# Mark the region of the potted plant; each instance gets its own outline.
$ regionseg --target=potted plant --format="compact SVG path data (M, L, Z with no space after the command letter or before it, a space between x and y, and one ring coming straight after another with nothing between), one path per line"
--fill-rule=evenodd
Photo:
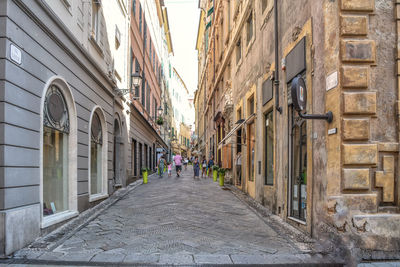
M219 184L220 186L224 186L224 178L226 170L227 169L221 168L220 167L218 171L219 175Z
M163 125L163 118L162 117L158 117L156 121L156 124L159 125Z
M218 174L219 167L217 165L213 165L212 169L213 171L213 181L216 182L217 182Z
M149 169L146 167L142 167L141 170L143 178L143 184L147 184L148 180L148 173Z

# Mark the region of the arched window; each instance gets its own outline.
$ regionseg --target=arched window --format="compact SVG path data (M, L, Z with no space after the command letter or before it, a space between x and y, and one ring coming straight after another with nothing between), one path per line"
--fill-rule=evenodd
M107 140L107 125L104 113L100 106L95 106L92 111L90 119L89 142L89 181L89 201L96 201L108 197L107 190L107 155L108 151Z
M68 141L69 137L70 125L68 109L64 96L59 87L55 85L51 85L47 91L45 97L43 113L43 216L46 216L65 211L69 209L69 177L68 173L69 161Z
M95 112L92 119L91 126L91 142L90 147L91 151L90 164L90 189L91 195L94 195L103 193L103 189L102 158L102 127L99 115Z

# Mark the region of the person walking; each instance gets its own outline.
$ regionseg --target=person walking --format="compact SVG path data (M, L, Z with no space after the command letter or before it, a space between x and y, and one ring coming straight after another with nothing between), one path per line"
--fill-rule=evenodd
M168 164L168 177L171 177L172 173L172 164L170 161Z
M207 176L209 176L209 178L212 173L212 168L214 164L214 160L213 162L214 157L212 154L208 162L207 167Z
M180 177L180 175L182 168L182 156L178 153L179 154L175 155L173 159L175 164L176 168L177 177Z
M202 164L202 177L206 175L207 165L206 157L204 156L203 155Z
M163 177L164 169L166 165L166 162L163 155L159 158L158 164L158 168L159 178L162 178Z
M196 156L194 160L193 161L194 178L195 180L197 176L198 178L199 176L199 169L200 169L198 157Z

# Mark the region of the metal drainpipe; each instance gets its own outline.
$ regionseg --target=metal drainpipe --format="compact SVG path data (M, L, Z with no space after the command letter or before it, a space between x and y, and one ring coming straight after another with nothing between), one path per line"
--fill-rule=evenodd
M275 56L275 71L274 75L275 95L275 106L277 111L281 114L282 114L282 107L279 106L279 67L278 69L279 63L279 57L278 52L279 54L279 49L278 44L279 46L278 37L278 0L274 0L274 26Z

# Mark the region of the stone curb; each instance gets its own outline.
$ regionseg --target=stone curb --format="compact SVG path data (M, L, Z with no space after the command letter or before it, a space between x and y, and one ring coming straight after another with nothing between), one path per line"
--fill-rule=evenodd
M57 229L44 236L40 237L32 243L27 247L20 250L14 253L13 258L23 258L24 252L29 251L51 251L60 245L88 224L88 223L96 218L122 198L128 194L140 185L144 184L141 178L125 187L120 189L116 191L109 197L97 205L81 213L75 218L64 224L64 225ZM155 173L151 175L150 174L149 178L153 178L157 175ZM20 253L23 256L19 256Z

